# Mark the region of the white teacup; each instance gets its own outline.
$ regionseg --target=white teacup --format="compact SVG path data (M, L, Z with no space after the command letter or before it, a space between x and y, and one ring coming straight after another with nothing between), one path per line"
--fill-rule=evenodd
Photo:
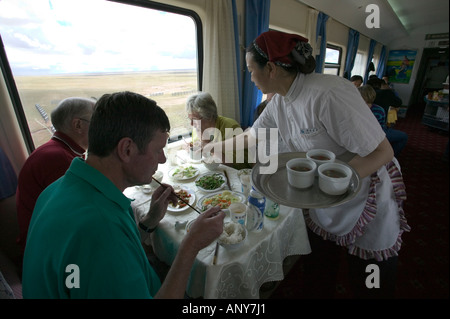
M247 209L247 205L246 205L242 203L233 203L227 208L229 209L223 209L223 210L226 214L229 213L230 218L233 222L238 223L244 226L245 226L246 215Z
M334 153L328 150L324 149L312 149L306 153L306 158L313 160L316 164L318 169L320 165L327 163L332 163L334 162L336 157ZM317 169L315 175L318 176L318 172Z
M295 158L290 160L286 163L288 182L291 186L302 189L310 187L313 185L315 177L317 164L313 160L305 158Z

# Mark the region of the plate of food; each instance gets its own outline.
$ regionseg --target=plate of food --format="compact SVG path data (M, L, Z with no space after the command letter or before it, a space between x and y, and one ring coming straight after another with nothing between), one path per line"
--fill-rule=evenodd
M198 176L199 174L199 169L191 165L186 165L188 166L182 166L176 167L169 171L169 176L173 179L178 181L182 181L191 179Z
M229 207L231 203L240 202L245 204L246 198L243 193L232 191L226 190L222 190L224 191L220 191L206 195L200 198L197 203L197 207L203 212L210 208L216 206L220 206L223 210Z
M219 190L223 188L227 180L224 174L217 172L210 172L201 175L197 177L195 181L195 185L196 185L198 189L204 192L214 192Z
M186 187L174 187L174 191L177 196L181 198L192 206L194 204L196 196L194 191ZM180 212L188 209L189 207L188 205L181 200L177 200L179 201L175 204L169 203L167 210L171 212Z

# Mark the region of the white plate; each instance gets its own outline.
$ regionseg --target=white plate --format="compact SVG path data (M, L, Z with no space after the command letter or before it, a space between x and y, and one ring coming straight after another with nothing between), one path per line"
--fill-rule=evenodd
M191 196L189 199L189 204L192 206L194 204L196 196L195 197L195 192L189 188L185 187L178 187L182 190L184 190L190 194ZM167 210L173 212L179 212L189 209L187 208L191 208L187 205L185 206L180 208L176 208L174 207L169 203ZM175 188L174 186L175 190L177 190L176 186Z
M237 199L236 200L235 202L240 202L245 203L246 199L245 195L243 193L239 192L231 191L227 190L224 190L220 191L216 191L218 192L208 194L198 199L197 206L200 210L200 211L204 211L208 208L204 209L203 208L204 204L203 206L204 201L220 194L228 193ZM229 205L225 205L221 207L224 208L228 208Z
M186 170L186 168L191 167L191 165L185 165L187 166L182 166L176 167L169 171L169 177L173 179L178 181L182 181L189 180L198 176L200 172L198 168L192 166L194 174L191 176L183 176L183 174L178 175L174 176L173 175L177 173L177 170L179 170L179 172L182 172Z
M226 185L227 179L223 173L217 172L210 172L201 175L197 177L196 181L195 179L195 184L198 189L204 192L209 192L207 193L216 192L219 190L220 190ZM218 187L214 189L206 189L202 187L197 185L197 182L202 178L206 176L210 176L212 175L221 175L219 176L223 179L223 183Z

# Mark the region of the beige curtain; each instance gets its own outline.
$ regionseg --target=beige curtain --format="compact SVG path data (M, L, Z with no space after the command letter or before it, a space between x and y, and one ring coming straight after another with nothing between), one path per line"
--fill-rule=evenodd
M10 100L9 99L9 94L4 79L3 74L0 74L0 126L0 145L5 153L8 157L15 170L16 174L18 175L20 170L28 155L27 149L22 136L19 125Z
M215 0L213 1L206 1L206 20L204 24L204 60L203 83L203 91L208 92L212 95L216 102L219 115L221 115L232 118L240 122L238 87L237 74L237 65L235 51L235 47L234 30L231 0Z
M308 10L308 20L306 28L306 35L309 41L308 42L311 46L313 49L313 56L319 54L320 48L320 41L317 45L316 40L316 34L317 18L319 13L320 12L314 9L310 8ZM315 46L319 45L319 47L318 48Z

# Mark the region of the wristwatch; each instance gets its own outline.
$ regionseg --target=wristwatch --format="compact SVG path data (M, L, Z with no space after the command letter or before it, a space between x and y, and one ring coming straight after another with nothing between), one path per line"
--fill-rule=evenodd
M139 224L138 224L140 228L144 231L148 233L152 233L156 228L157 227L151 228L150 228L144 225L143 223L139 222Z

